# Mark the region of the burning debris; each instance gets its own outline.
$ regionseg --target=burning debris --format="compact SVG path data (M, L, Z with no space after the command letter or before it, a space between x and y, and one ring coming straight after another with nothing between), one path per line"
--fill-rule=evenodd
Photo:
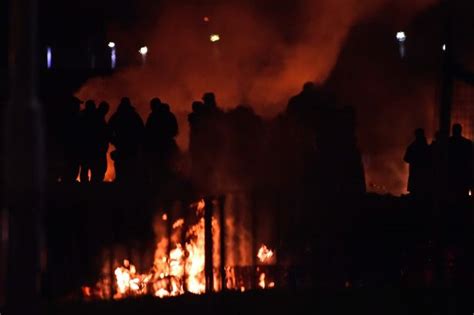
M199 220L185 231L186 237L184 241L174 243L173 240L178 240L186 221L182 218L177 219L172 225L172 237L161 237L157 243L154 255L153 264L149 271L141 273L129 259L124 259L121 266L115 268L113 274L113 281L106 275L92 287L83 285L82 290L83 297L87 299L122 299L137 296L149 295L161 298L182 295L186 293L201 294L206 293L205 262L205 220L204 215L205 201L201 200L191 205ZM220 260L218 243L220 230L218 220L213 216L212 221L213 248L214 292L221 291L220 282L221 275L218 270ZM226 289L244 291L252 288L243 280L239 279L233 267L225 266ZM273 250L269 249L266 245L262 245L256 254L261 264L272 265L276 263L276 258ZM258 288L265 289L275 287L275 281L269 281L266 273L257 268L258 275ZM161 222L166 222L169 218L165 212L159 216Z
M272 264L275 262L275 258L276 258L273 251L266 247L268 246L265 245L263 245L259 248L257 256L260 262L266 264Z

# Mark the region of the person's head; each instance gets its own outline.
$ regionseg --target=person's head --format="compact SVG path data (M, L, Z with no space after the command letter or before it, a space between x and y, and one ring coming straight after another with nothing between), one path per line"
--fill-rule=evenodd
M122 98L118 106L118 109L116 110L121 111L128 110L132 108L132 105L130 99L127 97L122 97Z
M202 108L204 104L202 103L204 102L198 101L194 101L192 104L192 111L195 112L199 112Z
M425 135L424 130L423 128L417 128L414 133L417 140L421 140L425 139Z
M316 90L316 86L314 82L310 81L306 82L303 86L303 92L311 92L315 90Z
M126 97L122 97L121 101L120 102L121 106L123 103L123 106L131 107L132 105L130 99L131 98Z
M105 117L109 111L110 107L108 103L106 101L102 101L99 105L97 111L100 116Z
M165 112L170 112L170 105L166 103L163 103L162 106L162 110Z
M150 107L152 111L153 112L157 112L155 111L159 110L159 108L162 103L160 99L158 98L153 98L150 102Z
M456 124L454 124L452 128L452 135L455 137L461 137L462 135L462 125L458 123Z
M94 101L92 100L87 100L85 103L85 111L90 112L92 112L96 110L96 105Z
M208 106L214 107L216 106L216 102L214 93L210 92L208 92L203 95L202 99L205 105L210 105Z

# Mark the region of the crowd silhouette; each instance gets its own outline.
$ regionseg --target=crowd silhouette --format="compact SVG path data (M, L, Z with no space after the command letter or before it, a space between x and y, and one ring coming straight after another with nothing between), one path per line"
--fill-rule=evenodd
M461 200L466 198L473 187L473 142L462 135L462 128L461 124L454 124L452 127L452 135L447 139L441 139L439 132L436 133L434 139L431 144L428 144L424 130L420 128L415 130L415 140L408 147L404 157L404 161L409 164L409 172L408 185L407 189L411 195L419 199L425 199L429 197L434 197L439 198L443 196L448 200Z
M289 100L286 111L270 121L265 121L253 112L251 106L241 105L225 112L218 104L214 93L208 92L203 95L202 100L194 101L191 106L192 111L188 116L189 132L189 180L202 192L211 193L218 189L252 188L264 186L285 190L311 190L325 193L356 194L365 193L365 179L361 156L357 147L355 113L351 107L339 105L334 95L312 82L304 83L302 91ZM115 148L110 155L115 165L115 181L127 183L141 181L159 186L175 179L182 164L182 155L175 140L179 132L177 120L169 105L154 97L150 102L150 114L144 123L129 98L123 97L108 121L109 104L104 101L97 106L93 100L82 101L73 96L63 114L60 135L64 161L59 177L63 183L74 183L78 177L82 183L98 183L103 182L107 168L107 155L111 144ZM407 149L403 160L410 165L407 189L411 195L421 199L441 195L450 200L467 196L473 185L473 143L462 135L462 125L454 124L452 130L452 136L444 140L438 132L430 145L422 128L416 129L413 142Z

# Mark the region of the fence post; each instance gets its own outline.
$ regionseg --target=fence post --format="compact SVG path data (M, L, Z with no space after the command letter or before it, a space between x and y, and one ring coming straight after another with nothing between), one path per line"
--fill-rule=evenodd
M220 228L220 262L221 284L221 291L225 291L226 289L226 273L225 269L226 259L226 254L225 241L226 237L225 214L225 195L221 195L219 199L219 207L220 213L219 218L220 218L219 222Z
M213 209L212 198L205 198L205 211L204 215L205 223L205 275L206 289L206 293L211 293L213 290L213 254L212 221Z

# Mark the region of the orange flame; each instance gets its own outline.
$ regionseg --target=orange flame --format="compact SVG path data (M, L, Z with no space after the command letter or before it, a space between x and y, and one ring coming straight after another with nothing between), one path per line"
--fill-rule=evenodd
M259 249L257 255L258 258L260 262L266 264L270 264L274 263L275 259L275 255L273 250L269 249L266 245L262 245Z
M199 218L198 222L190 227L186 233L186 241L182 242L173 236L169 239L162 236L156 245L152 269L143 273L138 272L136 266L127 259L124 260L122 265L114 269L114 285L115 295L110 292L110 283L103 279L97 283L95 288L83 286L82 289L84 298L106 298L111 296L115 299L122 299L128 297L144 295L151 295L162 298L164 297L181 295L187 292L198 294L204 294L206 289L205 278L205 221L203 216L205 204L203 199L193 205ZM215 282L214 291L220 291L220 277L222 277L217 270L220 264L219 243L220 228L217 219L213 217L212 222L213 243L215 244L213 252L214 278ZM226 288L244 291L248 289L243 282L235 281L234 268L225 266ZM262 263L269 264L275 261L275 252L269 249L263 244L256 255ZM261 273L258 284L261 289L274 287L274 282L267 283L266 273ZM180 234L179 230L184 226L184 219L180 218L173 223L174 234ZM165 221L169 218L165 213L158 217ZM169 246L173 247L168 253Z

